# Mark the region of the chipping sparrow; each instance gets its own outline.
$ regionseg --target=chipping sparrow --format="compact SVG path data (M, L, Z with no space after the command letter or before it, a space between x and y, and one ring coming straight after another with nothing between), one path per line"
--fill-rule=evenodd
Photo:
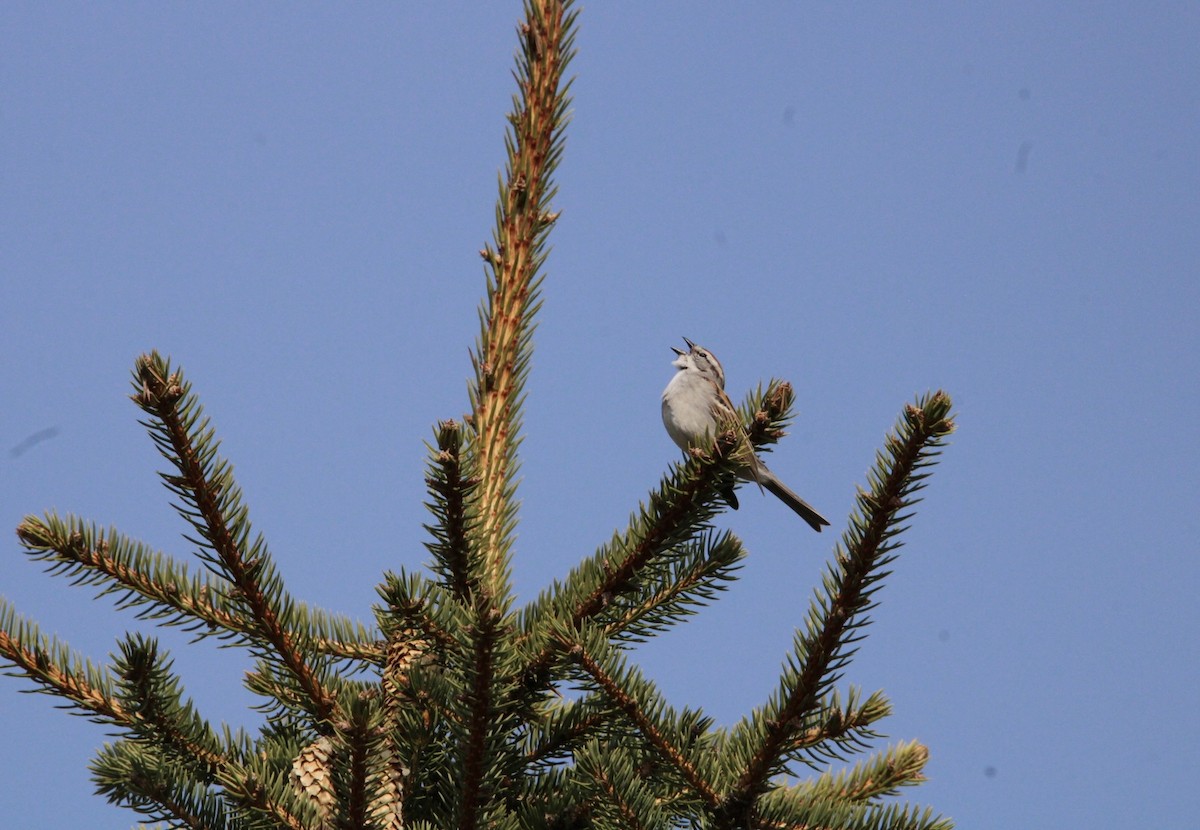
M755 482L775 495L818 532L830 523L778 479L757 456L733 405L724 390L725 378L722 366L712 353L684 338L689 348L687 352L671 347L678 357L671 364L679 369L664 390L662 398L662 416L667 432L675 443L686 452L692 447L703 446L721 429L735 428L743 439L733 453L741 460L736 474L742 479ZM724 495L735 510L737 502L731 489Z

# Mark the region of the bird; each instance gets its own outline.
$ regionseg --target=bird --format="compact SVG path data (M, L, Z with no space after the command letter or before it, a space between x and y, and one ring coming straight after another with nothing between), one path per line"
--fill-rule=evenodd
M755 482L776 496L818 532L831 523L783 483L757 456L736 410L725 391L725 377L723 368L714 354L685 337L687 352L672 346L677 358L671 363L677 370L664 390L662 397L662 418L669 436L684 451L707 445L721 429L733 429L740 438L732 455L737 463L736 473L740 479ZM738 505L731 488L724 494L731 507L737 509Z

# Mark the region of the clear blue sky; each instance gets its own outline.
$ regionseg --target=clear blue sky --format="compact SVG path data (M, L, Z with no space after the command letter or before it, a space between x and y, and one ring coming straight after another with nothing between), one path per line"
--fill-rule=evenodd
M671 374L669 348L686 334L722 357L734 397L773 375L795 383L801 417L770 460L776 472L833 519L835 532L816 537L779 503L746 489L741 510L722 518L751 548L741 579L715 606L638 655L675 704L697 705L730 724L767 696L874 451L906 400L933 387L953 393L960 421L846 682L889 692L897 714L882 725L891 740L920 739L932 749L928 785L906 792L971 828L1195 826L1197 816L1200 482L1197 309L1200 305L1200 6L1190 3L673 4L587 3L581 17L574 103L528 402L517 587L529 599L624 522L677 453L659 423L659 393ZM185 557L189 550L154 472L162 467L125 394L134 356L155 347L185 366L224 440L255 520L296 596L365 619L381 571L423 565L423 443L435 419L461 416L492 216L519 7L514 1L454 11L437 5L5 4L0 23L0 526L52 507L87 517ZM104 731L0 680L0 807L7 827L125 827L136 820L93 797L85 768ZM0 593L84 653L103 660L131 618L26 561L12 535L0 545ZM165 636L192 695L209 717L254 724L240 681L247 655Z

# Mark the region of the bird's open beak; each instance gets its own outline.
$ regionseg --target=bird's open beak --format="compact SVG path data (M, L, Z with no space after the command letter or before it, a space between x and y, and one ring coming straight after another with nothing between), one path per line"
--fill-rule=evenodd
M684 337L683 339L689 348L689 350L695 350L695 344L688 338Z

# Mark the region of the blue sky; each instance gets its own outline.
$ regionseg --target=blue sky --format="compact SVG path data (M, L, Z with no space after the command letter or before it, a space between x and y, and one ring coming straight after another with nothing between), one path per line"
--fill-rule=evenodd
M746 489L741 510L721 518L751 549L740 579L717 604L637 655L669 697L731 723L766 698L875 450L906 400L938 386L955 396L960 427L928 491L847 682L888 692L897 712L882 731L930 746L929 784L905 793L969 826L1194 827L1200 738L1196 701L1198 639L1200 209L1200 7L1186 3L1010 3L1003 4L595 3L582 8L574 100L528 401L516 587L527 599L609 536L677 455L658 418L673 345L685 334L720 355L734 398L773 375L796 385L800 418L770 459L774 471L833 520L835 533L813 534L779 503ZM153 4L7 4L0 13L0 401L0 526L51 508L79 514L184 557L189 551L155 472L162 466L126 395L134 356L156 347L185 367L223 439L256 522L296 596L365 619L381 571L423 565L423 443L436 419L462 416L483 271L476 251L489 239L519 6ZM1 684L0 801L9 827L131 826L136 818L92 797L85 767L104 732L9 678ZM131 619L30 564L11 535L0 547L0 594L84 653L103 659ZM240 681L247 657L164 634L191 693L209 717L254 724Z

